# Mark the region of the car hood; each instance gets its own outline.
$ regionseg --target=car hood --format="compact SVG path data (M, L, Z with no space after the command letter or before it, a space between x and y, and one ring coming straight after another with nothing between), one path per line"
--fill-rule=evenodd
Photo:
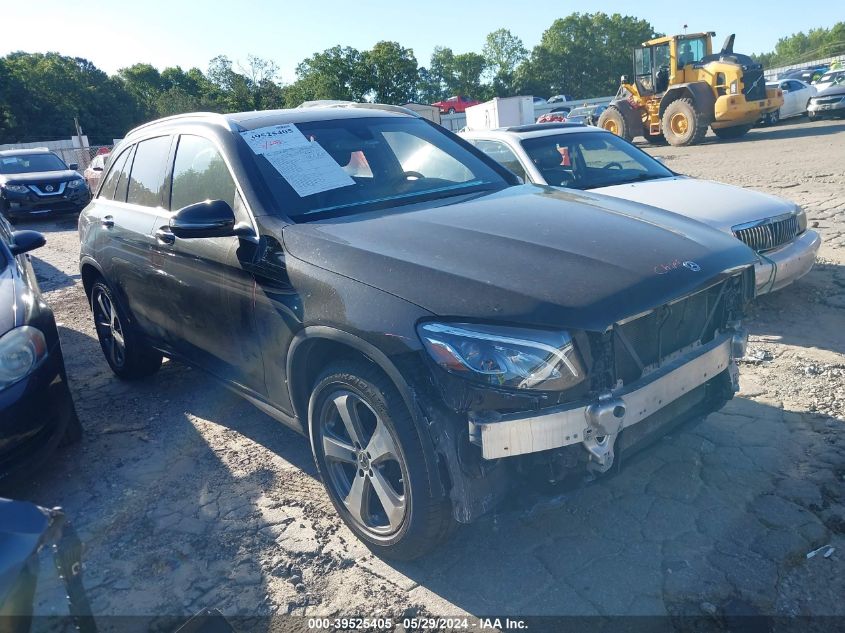
M341 218L285 226L282 238L290 255L393 294L442 316L602 331L620 319L646 311L714 283L727 272L754 263L754 253L737 240L697 222L661 210L589 192L578 192L525 184L469 200L380 211Z
M5 184L18 184L22 185L44 183L58 183L68 181L81 176L75 171L71 170L62 170L58 171L36 172L17 174L0 174L0 183Z
M796 209L796 204L774 196L717 182L679 176L675 177L599 188L591 190L603 194L647 204L680 214L708 224L713 227L730 233L733 226L792 212Z
M837 85L835 86L829 85L829 87L823 88L819 88L817 84L817 93L813 98L819 98L824 97L845 95L845 85Z

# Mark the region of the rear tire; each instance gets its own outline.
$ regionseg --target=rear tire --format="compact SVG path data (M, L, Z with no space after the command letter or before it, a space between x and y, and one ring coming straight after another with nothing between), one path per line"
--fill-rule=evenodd
M309 428L313 454L324 485L337 512L353 533L378 555L397 560L412 560L430 551L448 536L454 524L449 500L430 484L430 475L417 428L409 411L394 384L373 365L360 361L345 361L331 364L316 381L309 402Z
M765 122L767 126L772 126L777 124L780 119L779 110L775 110L775 111L768 113L766 116Z
M598 127L606 130L629 141L633 139L632 131L629 127L621 110L615 106L610 106L600 115L598 123Z
M749 132L752 126L753 125L741 125L726 128L714 129L713 132L720 140L732 140L740 138Z
M684 146L698 144L705 136L709 123L706 117L696 109L692 99L685 97L671 102L665 109L661 122L662 131L667 142L674 146Z
M100 279L93 284L90 297L97 335L106 360L115 375L124 380L132 380L150 376L158 370L162 362L162 355L147 345L137 327L129 318L126 310L104 281Z

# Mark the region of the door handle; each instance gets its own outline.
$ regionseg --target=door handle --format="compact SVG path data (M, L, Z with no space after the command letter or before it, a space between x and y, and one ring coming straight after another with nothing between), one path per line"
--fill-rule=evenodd
M110 228L114 227L114 221L113 216L109 215L107 215L102 218L101 222L102 226L106 228Z
M174 244L176 236L173 234L169 228L164 227L159 229L155 232L155 236L157 240L161 243L166 244Z

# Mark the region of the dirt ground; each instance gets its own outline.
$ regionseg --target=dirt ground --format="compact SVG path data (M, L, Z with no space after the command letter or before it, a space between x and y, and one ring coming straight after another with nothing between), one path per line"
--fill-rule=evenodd
M717 624L733 614L845 616L845 496L845 128L845 121L811 123L803 120L755 130L738 142L708 142L695 148L647 148L675 171L780 195L802 205L824 241L815 269L798 284L756 301L749 321L751 352L741 368L742 392L722 411L667 438L628 465L623 474L571 494L534 504L516 503L459 530L448 544L420 562L391 564L372 556L337 519L316 475L308 443L194 369L169 361L155 377L139 383L123 383L113 378L99 350L78 273L75 219L28 223L47 235L48 245L32 257L48 302L55 308L76 405L87 432L82 444L63 450L25 486L1 492L49 506L63 505L87 544L86 581L96 615L188 615L212 606L229 615L307 614L338 615L696 615ZM36 606L40 614L65 614L64 599L45 562ZM829 543L836 549L830 557L805 558L807 553Z

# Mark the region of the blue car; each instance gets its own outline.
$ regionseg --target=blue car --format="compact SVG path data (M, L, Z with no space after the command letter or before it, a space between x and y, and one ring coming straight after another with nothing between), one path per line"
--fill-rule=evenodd
M34 231L13 231L8 223L0 217L0 479L37 467L60 443L76 441L81 438L81 428L68 386L58 332L53 313L43 300L27 253L45 244L44 236Z

